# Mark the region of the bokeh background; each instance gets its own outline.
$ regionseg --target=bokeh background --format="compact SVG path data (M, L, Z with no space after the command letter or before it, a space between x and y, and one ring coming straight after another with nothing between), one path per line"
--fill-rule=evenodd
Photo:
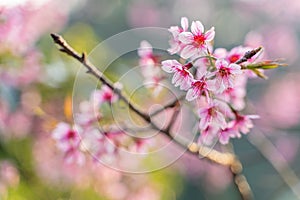
M83 166L65 163L51 136L51 132L57 122L62 121L72 122L71 99L73 83L79 66L70 59L58 52L49 35L52 32L59 32L79 50L89 53L98 43L120 32L137 27L168 27L179 24L180 18L185 15L191 20L201 20L207 27L215 26L216 30L215 47L224 47L228 49L239 45L264 46L267 58L285 58L289 66L267 72L268 80L257 79L251 80L248 86L248 102L250 109L262 117L256 123L256 128L247 136L233 142L234 147L244 166L244 172L254 193L256 199L299 199L300 184L299 180L300 172L299 146L300 142L300 99L299 72L300 4L300 0L225 0L221 1L215 0L75 0L1 0L0 6L0 199L18 200L33 199L70 199L74 200L89 199L183 199L240 199L233 185L229 172L225 168L185 155L171 166L156 172L141 175L123 174L99 164L88 162ZM138 57L132 54L130 63L138 63Z

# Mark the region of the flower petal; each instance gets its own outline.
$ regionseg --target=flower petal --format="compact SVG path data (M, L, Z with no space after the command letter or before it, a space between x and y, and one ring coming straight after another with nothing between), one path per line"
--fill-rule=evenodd
M180 56L185 59L187 59L195 55L196 53L197 55L197 48L195 48L195 47L191 45L188 45L182 49Z
M183 29L183 31L187 31L188 29L188 23L189 25L188 20L186 17L182 17L181 20L181 25Z
M204 32L204 28L203 24L199 21L193 21L191 27L191 32L195 35L200 35Z
M170 73L171 73L175 72L176 68L180 67L181 65L178 61L174 60L164 60L166 61L162 61L162 68L165 72Z
M206 42L207 41L212 41L214 39L215 35L214 27L213 27L205 33Z
M152 46L148 41L145 40L141 41L140 46L140 48L138 50L138 55L141 57L146 57L151 56L153 52L152 47Z
M194 37L192 33L190 32L183 32L179 34L178 37L179 41L180 41L184 44L189 44L193 43L194 39Z
M223 67L227 67L228 66L228 62L223 59L218 59L215 64L216 68L219 69Z

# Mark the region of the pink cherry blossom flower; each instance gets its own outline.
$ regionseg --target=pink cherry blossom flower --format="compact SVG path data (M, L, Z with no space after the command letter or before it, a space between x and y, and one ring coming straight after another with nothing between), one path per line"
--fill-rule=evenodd
M238 114L235 119L233 127L237 130L236 133L236 135L232 137L236 137L240 138L241 136L240 132L241 133L245 134L249 133L251 128L253 128L252 118L253 119L257 119L260 117L257 115L240 115Z
M72 163L74 162L80 165L84 164L85 158L85 157L83 153L79 150L80 138L79 134L78 133L75 129L76 128L71 128L69 124L62 122L55 126L57 127L53 130L52 137L56 140L58 149L62 151L64 154L65 161L68 163Z
M178 53L185 47L185 44L184 44L180 41L178 37L180 33L185 32L188 30L189 22L188 24L188 19L186 17L182 17L181 20L181 27L175 26L171 26L168 31L172 33L172 38L169 42L170 46L171 46L168 50L171 55Z
M216 80L215 85L217 89L216 93L221 93L225 91L227 88L231 88L234 87L234 80L235 76L242 73L241 68L239 65L235 64L228 64L228 62L223 59L219 60L216 61L215 65L217 69L216 74Z
M141 71L144 78L144 83L145 87L149 89L153 89L153 95L156 96L158 95L162 88L160 84L161 80L163 80L164 76L161 69L158 64L158 61L159 57L153 54L153 49L150 43L145 40L141 42L140 47L138 50L138 54L140 58L139 63L141 67Z
M100 90L95 90L92 96L92 102L94 102L94 105L99 106L106 102L111 103L117 101L118 97L107 85L103 85Z
M193 64L189 63L185 65L180 64L177 60L166 60L162 62L162 69L168 73L174 73L174 75L172 79L172 84L176 85L174 86L176 87L180 86L181 91L182 90L186 90L190 88L192 83L193 78L192 74L187 70L193 66L191 65Z
M75 118L74 118L77 125L84 127L84 128L89 127L94 123L99 121L100 120L102 116L99 109L99 104L94 104L90 101L81 101L79 105L79 112L77 113L75 113Z
M179 34L179 39L183 44L187 45L182 49L181 54L181 58L182 56L185 60L191 57L197 55L195 56L200 55L208 49L209 42L211 42L214 38L215 34L214 27L211 28L211 29L204 33L204 27L200 21L193 21L191 27L191 32L183 32Z
M213 85L213 81L207 79L211 77L214 74L208 73L207 73L205 68L204 67L202 68L198 68L198 71L197 71L199 79L195 80L196 79L193 79L191 84L191 88L187 91L186 98L189 101L191 101L199 97L204 93L208 101L209 101L209 90L213 90L214 89Z
M204 108L200 108L198 113L200 118L199 129L202 130L206 129L209 125L219 127L224 129L227 125L224 114L222 113L224 112L222 106L218 101L214 100L209 106Z
M91 154L95 160L105 155L109 155L113 157L113 153L115 152L115 147L113 143L105 137L105 133L100 132L100 130L94 127L89 127L83 131L82 135L82 139L80 144L80 148L82 151L91 153Z
M238 132L232 125L234 123L229 122L228 125L229 126L224 129L221 129L219 135L219 142L222 144L227 144L229 142L230 138L234 137Z
M142 42L141 40L140 46L138 50L138 54L140 58L139 63L139 65L143 67L144 66L153 66L155 65L155 61L156 59L154 55L153 54L153 50L152 46L148 41L144 40Z

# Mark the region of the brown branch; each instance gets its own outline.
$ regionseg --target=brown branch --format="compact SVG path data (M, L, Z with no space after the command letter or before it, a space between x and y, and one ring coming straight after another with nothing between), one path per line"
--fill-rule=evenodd
M171 119L168 125L165 130L167 131L165 132L170 132L170 131L172 127L176 121L178 117L178 115L180 112L181 106L178 100L177 102L174 106L174 110L172 115L171 118Z
M161 108L151 113L150 114L151 117L153 117L157 115L163 111L168 108L172 108L176 106L179 102L180 101L185 99L185 96L180 96L180 97L175 99L171 102L167 104L166 104Z
M151 121L149 116L141 111L136 106L132 104L126 96L122 94L121 90L115 87L113 83L103 75L103 73L97 69L94 65L87 60L84 52L80 57L80 54L73 49L63 38L63 37L57 34L52 33L51 36L53 38L54 42L60 46L59 50L74 58L84 65L87 69L87 73L89 73L93 75L98 79L104 84L106 85L116 93L119 97L121 99L129 106L129 108L141 117L147 122Z
M241 174L242 170L242 165L236 155L231 153L223 153L213 149L203 146L198 145L193 142L181 140L176 137L176 139L171 135L169 130L170 126L165 129L161 129L155 124L151 121L151 117L161 112L166 108L170 108L176 106L178 103L178 99L164 106L163 109L156 111L150 115L144 113L135 105L117 88L114 85L109 79L108 80L100 70L91 63L87 59L85 54L80 54L73 49L60 35L52 33L51 36L56 44L61 48L59 50L74 58L87 68L87 72L91 74L114 91L119 97L122 100L128 105L130 109L151 125L153 129L159 131L180 146L185 149L187 148L188 152L195 155L221 165L229 167L241 196L243 200L248 200L252 199L252 193L250 188L244 176Z

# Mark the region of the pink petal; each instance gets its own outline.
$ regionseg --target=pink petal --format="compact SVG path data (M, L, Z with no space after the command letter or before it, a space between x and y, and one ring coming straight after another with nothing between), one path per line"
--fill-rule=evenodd
M214 55L215 57L220 59L224 59L227 55L228 52L227 51L225 48L217 48L216 50L215 48Z
M142 42L141 40L140 47L138 50L138 55L141 57L146 57L152 55L152 51L153 52L151 44L145 40L143 40Z
M181 77L179 73L174 73L174 75L172 79L172 84L176 84L175 85L176 88L178 86L177 84L177 83L180 79ZM177 85L177 86L176 86L176 85Z
M216 89L216 80L209 80L207 81L206 82L206 88L211 91L215 91Z
M71 130L71 128L69 124L62 122L58 124L54 130L52 134L52 137L57 140L58 140L62 139L69 130Z
M199 21L193 21L191 26L191 30L194 35L200 35L204 32L204 28L203 24Z
M224 144L222 145L228 144L230 138L229 134L225 131L224 132L222 131L219 137L219 140L221 144Z
M191 86L191 81L189 77L186 77L185 79L184 77L181 83L180 89L183 90L188 90Z
M178 61L174 60L164 60L166 61L162 61L162 69L168 73L172 73L175 72L176 68L181 68L181 64Z
M187 59L193 56L197 53L197 48L195 48L195 47L191 45L186 45L188 46L184 47L180 55L182 58Z
M189 101L191 101L197 98L197 96L194 90L195 89L190 88L192 89L189 89L186 95L186 99Z
M227 67L228 66L228 62L223 59L218 59L215 64L217 69L220 69L222 67Z
M181 20L181 25L183 29L183 31L187 31L188 29L188 19L186 17L182 17Z
M205 33L205 37L207 41L212 41L214 38L215 34L214 27L213 27Z
M215 121L218 125L219 126L223 129L225 129L227 125L226 122L225 118L224 118L223 114L221 114L218 110L215 118Z
M229 65L230 71L232 74L242 74L241 66L233 63Z
M183 32L178 35L178 39L183 43L185 44L189 44L193 43L194 39L194 37L192 33L188 32Z
M181 32L179 27L177 26L172 26L167 30L174 36L172 37L177 38L180 33Z
M215 82L215 86L216 90L215 92L218 94L219 94L223 93L226 89L226 87L224 83L222 78L220 77L218 77Z

